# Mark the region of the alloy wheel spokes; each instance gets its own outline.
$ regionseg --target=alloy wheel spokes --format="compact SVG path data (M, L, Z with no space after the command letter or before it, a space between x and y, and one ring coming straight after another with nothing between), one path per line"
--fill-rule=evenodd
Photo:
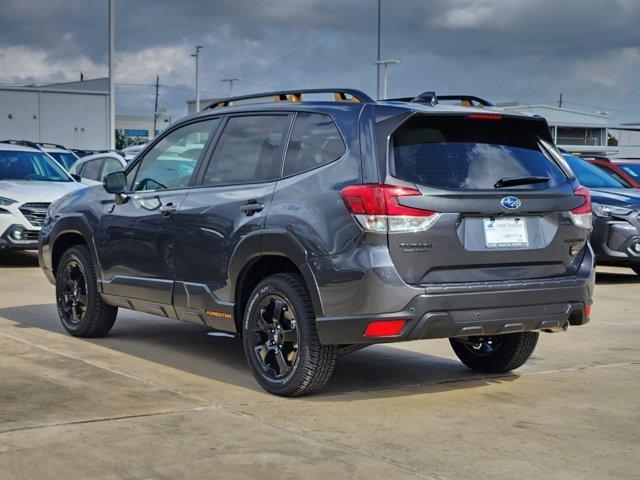
M88 301L86 284L86 280L81 265L77 262L72 260L65 266L64 275L64 283L61 294L62 310L71 323L80 323L87 308Z
M266 373L273 378L279 378L287 375L294 369L297 358L298 340L298 333L295 316L289 304L281 297L273 296L263 299L259 306L257 318L254 324L254 332L255 338L254 351L257 358Z

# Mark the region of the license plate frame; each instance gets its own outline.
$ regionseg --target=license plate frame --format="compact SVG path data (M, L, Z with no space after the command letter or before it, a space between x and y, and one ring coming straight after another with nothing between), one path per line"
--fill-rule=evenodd
M484 218L483 223L486 248L494 250L506 249L523 248L529 247L527 231L527 223L525 218L521 217L511 216L507 217Z

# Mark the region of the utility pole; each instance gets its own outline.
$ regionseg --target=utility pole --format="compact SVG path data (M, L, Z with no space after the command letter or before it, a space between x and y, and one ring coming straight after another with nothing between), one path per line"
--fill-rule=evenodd
M388 89L388 64L399 64L401 61L390 59L388 60L380 60L373 63L379 66L383 64L383 99L387 99ZM380 100L380 96L378 96L378 100Z
M561 92L559 99L559 104L558 102L559 108L562 108L563 99L563 95Z
M108 57L109 65L109 117L108 126L109 130L108 135L108 139L111 151L115 149L115 70L114 66L115 62L115 0L109 0L109 53Z
M158 108L159 86L159 75L156 75L155 94L154 116L153 127L153 132L152 136L155 137L157 128Z
M380 79L381 45L381 0L378 0L378 5L377 28L377 58L376 63L377 69L377 73L376 92L377 100L380 100Z
M200 50L204 47L200 46L196 46L195 50L195 54L190 55L195 58L195 82L196 104L196 112L200 112L200 102L199 79L199 66Z
M239 78L224 78L220 80L223 82L228 82L229 84L229 97L232 97L233 91L233 86L234 82L242 80Z

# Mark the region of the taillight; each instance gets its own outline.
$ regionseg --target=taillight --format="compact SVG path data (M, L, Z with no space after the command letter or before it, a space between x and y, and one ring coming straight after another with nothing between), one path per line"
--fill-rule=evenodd
M399 197L421 195L420 191L414 188L401 187L381 184L364 184L345 187L341 192L344 203L349 211L364 230L375 232L403 232L427 230L437 217L436 212L405 206L399 203Z
M583 203L569 212L572 220L575 225L582 228L590 229L592 225L592 210L590 193L588 189L582 186L580 186L573 192L575 196L583 197Z
M399 335L403 328L406 322L405 320L377 320L369 323L366 328L365 333L365 337L387 337Z

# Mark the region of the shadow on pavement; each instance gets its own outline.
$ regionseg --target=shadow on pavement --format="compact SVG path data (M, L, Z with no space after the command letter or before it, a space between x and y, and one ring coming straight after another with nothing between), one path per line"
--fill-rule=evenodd
M15 268L38 267L38 259L36 251L0 251L0 267L7 268Z
M596 282L599 284L629 284L640 283L640 275L636 274L632 269L628 269L628 274L626 270L620 270L620 272L605 272L597 271L596 276Z
M227 337L215 337L207 335L208 328L124 310L120 314L112 331L108 336L100 339L76 339L72 341L87 342L175 369L207 378L256 391L262 391L253 378L246 364L241 343L235 339ZM349 401L356 393L359 397L376 398L400 396L426 392L470 388L490 383L514 380L518 375L507 375L491 377L480 376L471 372L456 360L386 345L376 345L339 358L334 375L328 384L314 396L305 399L323 402ZM66 335L53 304L42 304L14 307L0 308L0 316L17 323L16 328L38 328Z

